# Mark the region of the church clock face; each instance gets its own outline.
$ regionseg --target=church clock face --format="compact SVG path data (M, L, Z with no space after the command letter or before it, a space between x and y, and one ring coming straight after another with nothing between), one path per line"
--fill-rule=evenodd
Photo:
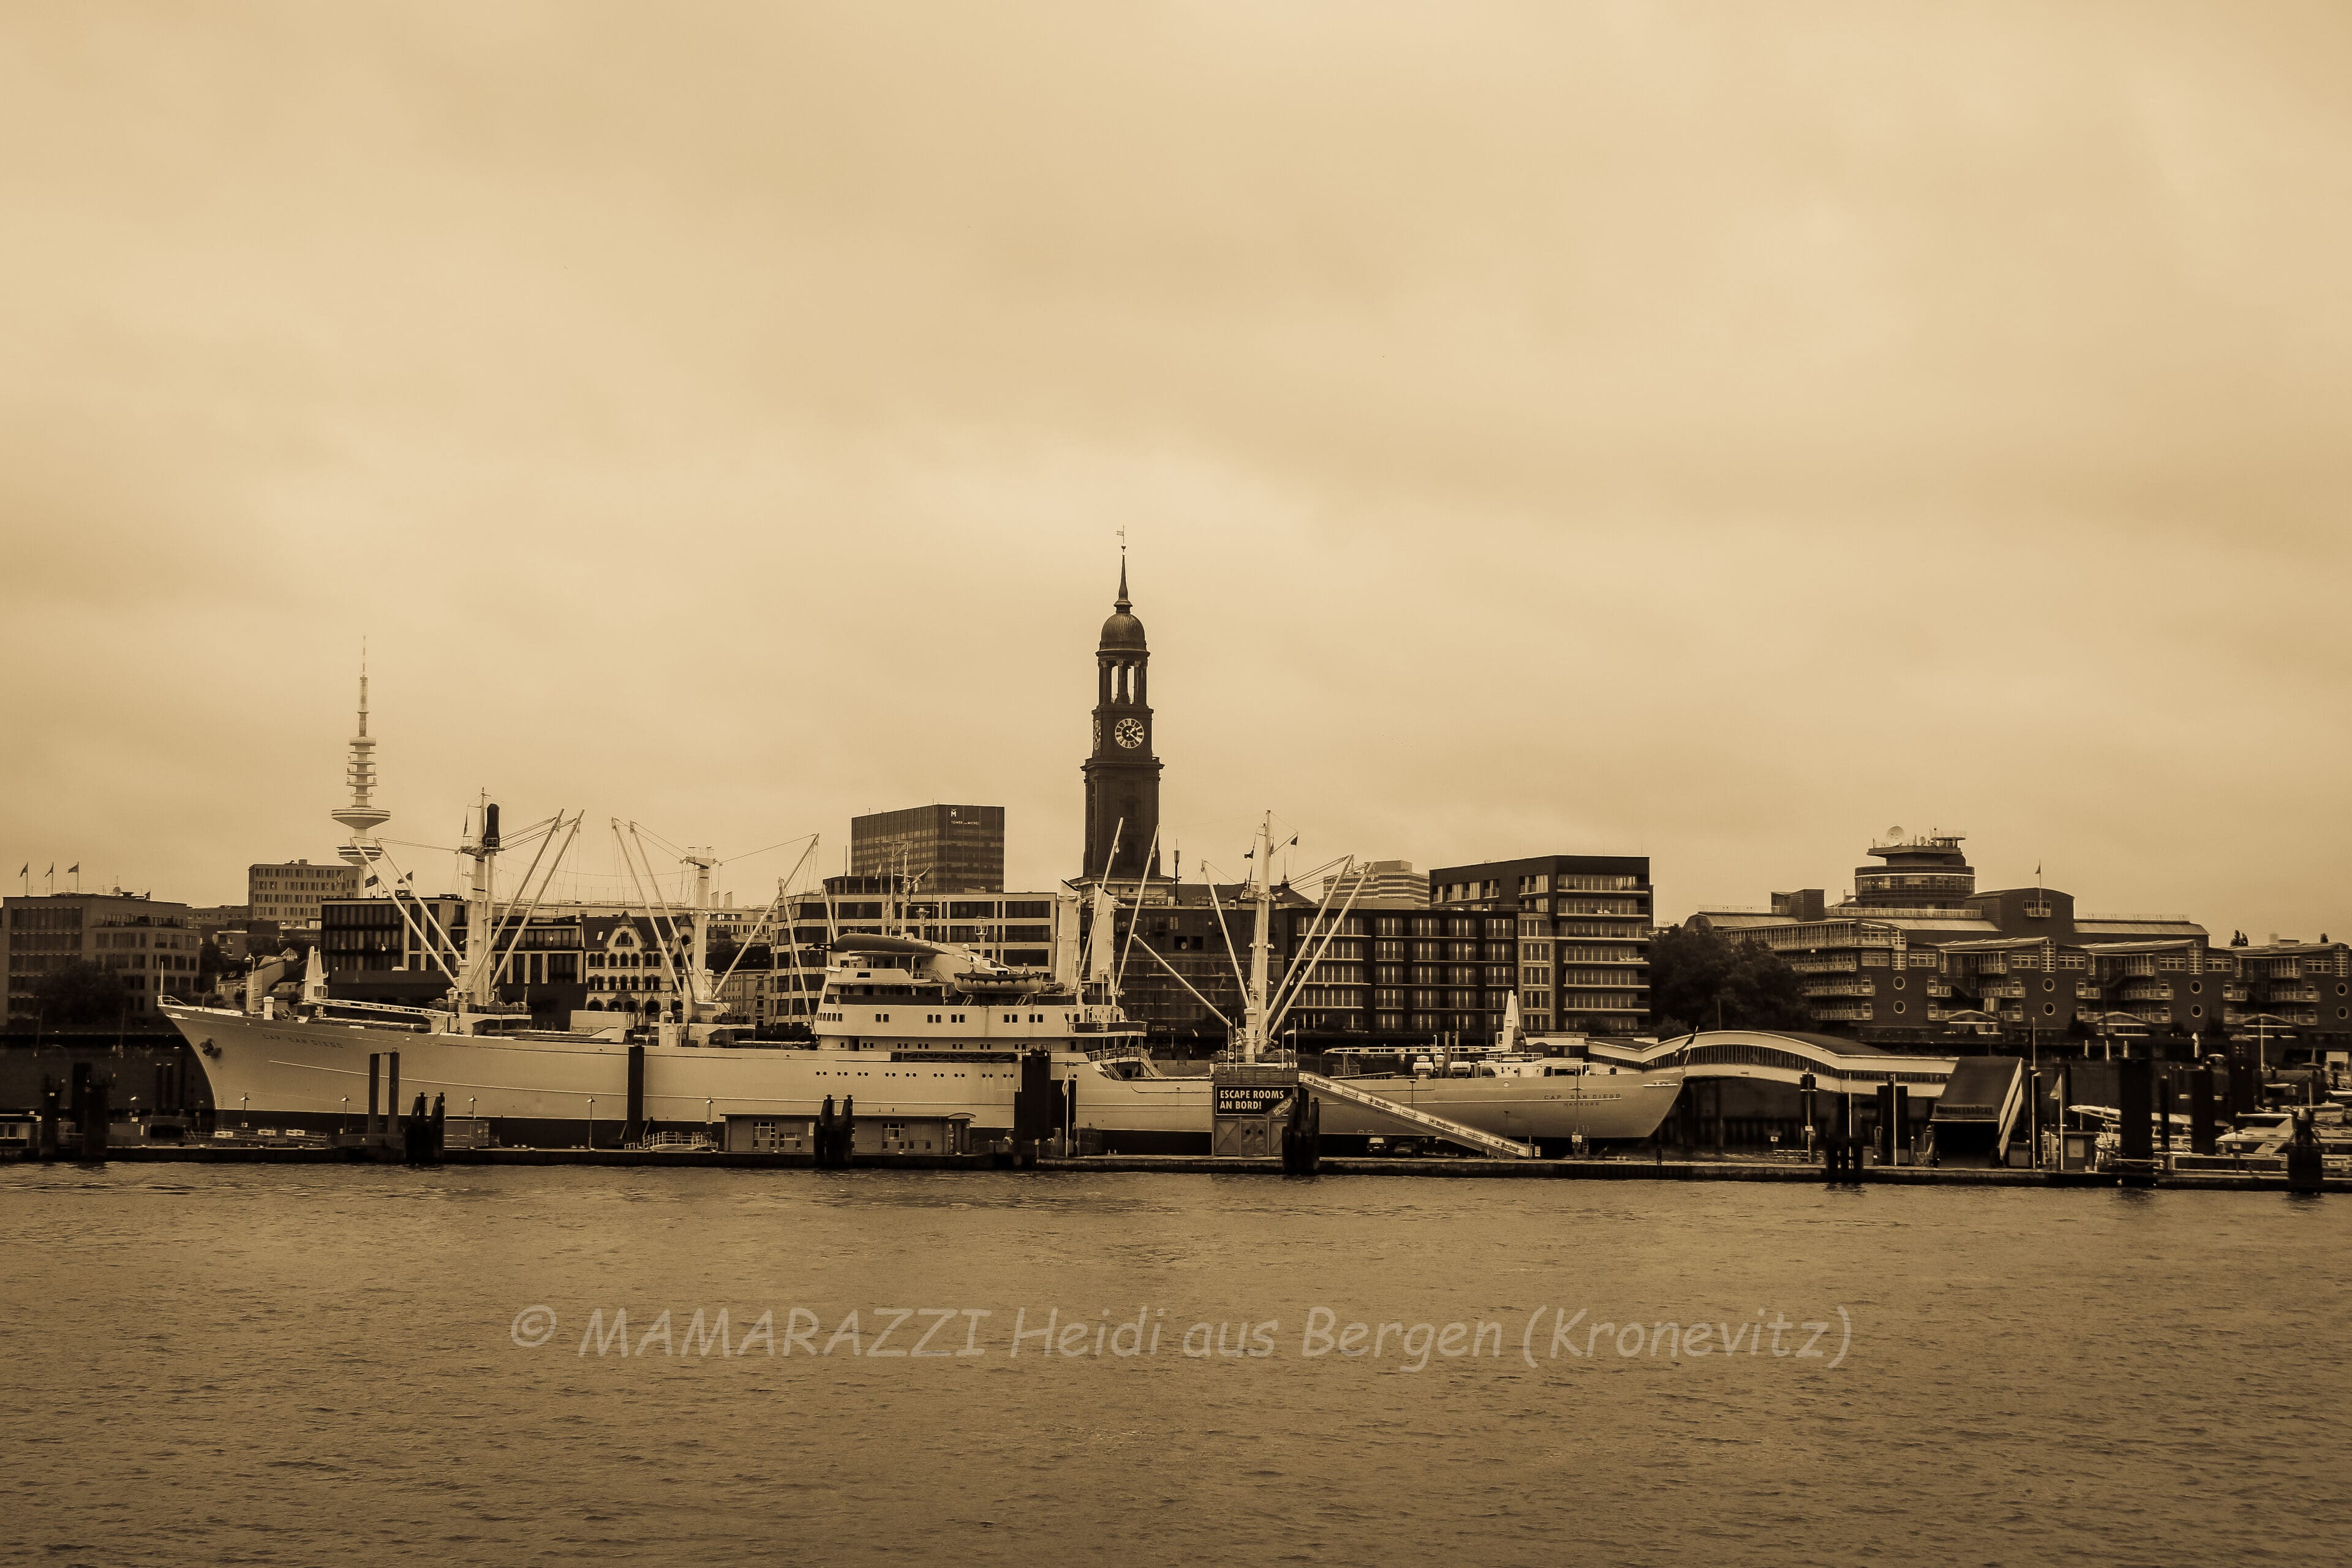
M1139 719L1128 717L1118 721L1114 731L1115 739L1121 747L1131 750L1138 748L1142 744L1145 737L1144 726Z

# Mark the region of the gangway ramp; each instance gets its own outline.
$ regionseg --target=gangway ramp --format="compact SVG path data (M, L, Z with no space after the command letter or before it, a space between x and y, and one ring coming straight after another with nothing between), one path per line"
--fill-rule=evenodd
M1399 1123L1402 1128L1454 1142L1480 1152L1513 1158L1538 1158L1538 1151L1530 1143L1521 1142L1447 1119L1317 1074L1300 1071L1297 1079L1300 1085L1319 1097L1344 1102L1373 1116Z
M2016 1131L2030 1091L2023 1060L2008 1056L1958 1058L1929 1119L1938 1154L1984 1155L1999 1161Z

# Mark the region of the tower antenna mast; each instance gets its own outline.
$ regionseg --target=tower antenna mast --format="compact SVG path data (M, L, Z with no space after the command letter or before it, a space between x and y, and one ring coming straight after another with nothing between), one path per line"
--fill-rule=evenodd
M373 751L377 742L369 733L369 682L366 645L363 637L360 670L356 729L348 741L347 783L351 791L351 802L330 815L350 835L348 844L339 851L341 858L357 868L364 879L382 851L375 842L375 832L391 816L373 802L376 776Z

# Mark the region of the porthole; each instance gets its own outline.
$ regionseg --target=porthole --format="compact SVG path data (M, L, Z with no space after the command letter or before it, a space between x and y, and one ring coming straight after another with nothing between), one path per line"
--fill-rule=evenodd
M2054 990L2055 986L2054 979L2045 977L2042 982L2042 987L2046 993Z
M2189 1016L2194 1017L2202 1017L2202 1012L2201 1005L2193 1005L2189 1009Z
M2352 1009L2339 1006L2337 1016L2339 1020L2344 1019L2352 1015Z
M2339 982L2336 988L2337 994L2342 995L2346 994L2347 988L2345 983Z
M1895 976L1892 981L1892 988L1897 990L1904 989L1905 980L1900 976Z
M2054 1003L2045 1003L2043 1009L2045 1016L2054 1016L2056 1009Z
M1898 1000L1892 1005L1892 1009L1895 1014L1901 1015L1906 1011L1906 1003Z
M2193 995L2201 994L2201 982L2193 981L2189 984L2189 991Z

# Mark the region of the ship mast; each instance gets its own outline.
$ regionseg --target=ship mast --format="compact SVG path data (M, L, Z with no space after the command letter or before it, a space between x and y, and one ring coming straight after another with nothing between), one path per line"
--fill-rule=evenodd
M467 933L462 956L467 984L462 1001L475 1009L487 1009L494 1003L496 980L490 957L495 948L494 873L499 848L499 806L488 801L486 789L480 795L477 820L478 831L471 833L460 851L473 861L467 904Z
M1255 1064L1267 1047L1269 945L1271 917L1271 812L1263 820L1255 852L1255 907L1241 1045L1243 1062Z
M695 870L695 895L691 954L686 1015L689 1021L703 1021L718 1013L708 968L711 871L715 862L708 848L700 852L689 851L684 858Z

